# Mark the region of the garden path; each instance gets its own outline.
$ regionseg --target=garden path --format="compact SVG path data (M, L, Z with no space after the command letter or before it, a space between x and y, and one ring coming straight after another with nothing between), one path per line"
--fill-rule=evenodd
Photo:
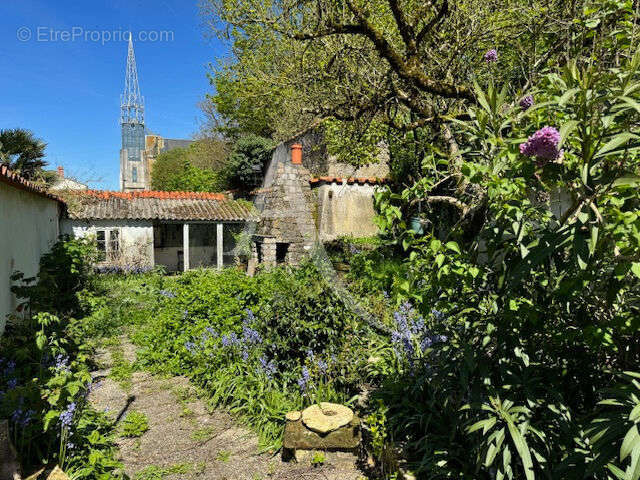
M186 377L161 378L146 372L133 371L131 365L136 359L135 347L123 336L120 345L99 350L96 360L101 369L93 373L96 385L89 399L96 409L103 410L108 409L108 414L120 424L129 412L141 412L148 418L149 430L138 438L118 438L117 442L125 472L134 480L187 479L210 480L265 480L269 479L290 480L359 480L366 477L355 466L354 456L332 456L327 464L315 468L310 463L281 462L280 455L259 454L257 435L241 426L224 410L209 410L202 399L198 398Z

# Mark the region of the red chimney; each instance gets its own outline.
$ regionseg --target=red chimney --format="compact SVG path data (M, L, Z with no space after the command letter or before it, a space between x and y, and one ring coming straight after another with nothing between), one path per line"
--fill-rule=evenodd
M64 168L63 166L58 166L57 168L57 172L59 177L64 178L65 175Z
M291 160L292 164L301 165L302 165L302 151L303 147L302 144L297 143L292 145L291 146Z

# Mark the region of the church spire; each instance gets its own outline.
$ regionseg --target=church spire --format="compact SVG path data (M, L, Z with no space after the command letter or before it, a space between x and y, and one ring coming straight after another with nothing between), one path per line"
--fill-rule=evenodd
M121 124L139 124L144 125L144 99L141 94L139 86L136 62L131 33L129 37L128 52L125 81L125 88L121 98Z

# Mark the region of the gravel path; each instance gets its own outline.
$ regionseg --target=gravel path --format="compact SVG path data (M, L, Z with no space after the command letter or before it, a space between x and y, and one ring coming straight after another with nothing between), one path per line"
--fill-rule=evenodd
M144 413L148 419L149 430L138 438L118 438L121 459L128 475L135 480L185 479L218 480L302 479L309 480L358 480L366 478L355 466L355 457L347 454L332 454L327 456L328 462L320 467L313 467L310 462L282 462L279 455L259 454L257 435L240 425L227 413L221 410L208 411L205 402L198 398L186 378L177 377L166 379L157 377L145 372L139 372L113 377L114 358L125 359L125 365L135 362L135 347L123 337L120 345L100 350L96 360L101 369L93 373L97 385L89 399L97 409L105 411L120 424L127 414L134 411Z

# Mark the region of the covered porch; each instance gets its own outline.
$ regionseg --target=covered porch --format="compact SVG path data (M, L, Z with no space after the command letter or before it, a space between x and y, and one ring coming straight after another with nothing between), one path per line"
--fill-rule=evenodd
M154 238L154 264L164 266L168 272L186 271L195 268L212 267L221 268L234 264L235 235L242 231L244 224L239 222L192 221L188 222L169 221L156 221L153 226Z

